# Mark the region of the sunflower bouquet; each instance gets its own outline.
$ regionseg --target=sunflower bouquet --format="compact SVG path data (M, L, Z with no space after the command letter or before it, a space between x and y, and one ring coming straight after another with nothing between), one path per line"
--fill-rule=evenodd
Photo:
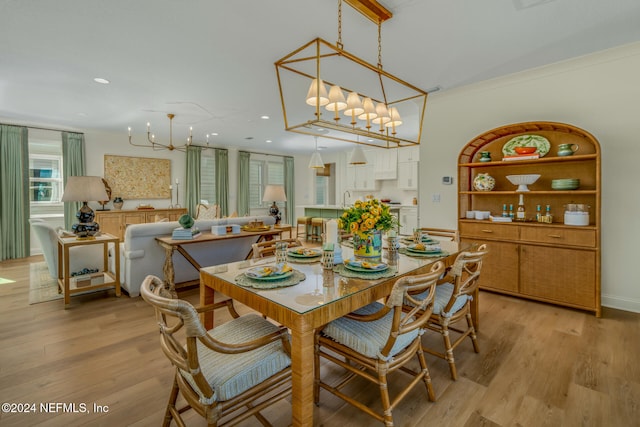
M389 206L381 202L377 199L369 199L365 201L357 200L351 208L345 209L338 221L338 226L349 233L364 233L375 230L388 231L398 226L398 219L390 213Z

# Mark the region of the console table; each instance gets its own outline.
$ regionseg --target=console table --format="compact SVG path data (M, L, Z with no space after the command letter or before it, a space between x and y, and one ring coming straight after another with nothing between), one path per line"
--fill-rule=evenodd
M95 220L100 226L101 231L111 234L118 237L120 241L124 241L124 235L127 225L155 222L166 218L170 221L177 221L182 215L188 212L185 208L177 208L173 209L145 209L123 210L109 210L107 211L95 210Z
M175 272L173 262L173 253L177 250L198 272L202 267L186 250L187 246L195 244L199 245L226 240L255 236L256 242L273 239L274 236L280 236L285 229L277 228L272 228L262 231L243 231L234 234L230 233L219 235L215 235L209 232L204 232L199 236L191 240L175 240L170 237L157 237L156 240L160 246L165 249L165 262L163 268L164 279L173 293L177 287L178 288L199 284L198 280L179 283L175 283ZM246 255L246 259L252 258L252 250Z

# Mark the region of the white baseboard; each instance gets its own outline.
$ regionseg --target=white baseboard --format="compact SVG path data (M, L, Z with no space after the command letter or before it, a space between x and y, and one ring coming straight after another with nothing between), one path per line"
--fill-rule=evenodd
M640 313L640 300L636 299L622 298L615 296L602 294L601 299L602 306L617 309L633 312Z

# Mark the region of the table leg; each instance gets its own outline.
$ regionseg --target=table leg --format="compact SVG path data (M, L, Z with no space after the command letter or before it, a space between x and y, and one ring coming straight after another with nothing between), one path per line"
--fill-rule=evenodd
M175 247L170 245L162 245L165 250L165 261L163 267L163 272L164 278L169 290L174 297L178 297L175 288L175 273L172 258Z
M313 426L314 401L314 371L313 367L314 361L313 355L314 349L314 330L307 325L299 323L296 327L291 329L292 345L291 365L292 373L292 426Z
M214 297L215 293L213 289L208 286L204 285L201 279L200 286L200 306L203 306L214 303ZM209 330L213 328L214 320L214 314L212 310L206 312L201 314L201 320L206 330Z
M64 270L63 274L64 278L64 299L65 309L70 303L70 273L69 246L66 245L63 249L63 258Z

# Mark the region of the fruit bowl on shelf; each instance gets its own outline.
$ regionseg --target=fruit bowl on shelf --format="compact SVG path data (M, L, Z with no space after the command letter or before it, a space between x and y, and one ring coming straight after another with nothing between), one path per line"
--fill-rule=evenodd
M527 186L536 182L541 175L537 174L525 174L521 175L509 175L505 177L514 185L518 185L517 192L525 192L530 191Z
M527 146L523 147L514 147L514 151L519 155L524 155L536 153L537 147L530 146Z

